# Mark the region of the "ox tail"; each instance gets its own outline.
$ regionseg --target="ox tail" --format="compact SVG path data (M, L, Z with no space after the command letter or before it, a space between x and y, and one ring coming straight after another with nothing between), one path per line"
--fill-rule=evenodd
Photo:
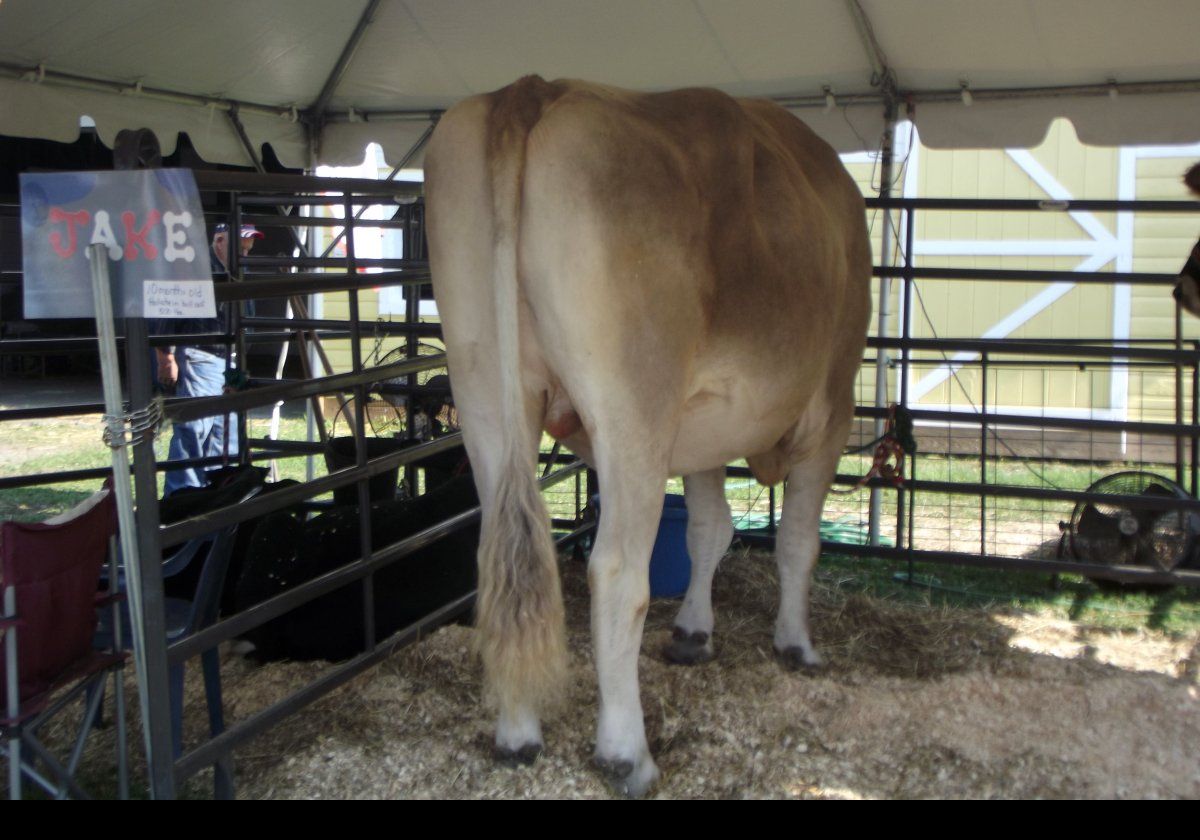
M480 544L476 635L490 697L502 711L520 709L542 712L560 697L566 674L565 620L555 547L550 534L549 519L536 479L537 431L531 422L520 363L517 244L527 136L547 103L554 98L555 87L536 77L527 77L493 95L486 134L494 219L493 276L497 330L497 349L502 397L499 420L503 436L503 449L493 502L485 511Z
M1184 176L1184 183L1192 193L1200 197L1200 162L1190 167Z

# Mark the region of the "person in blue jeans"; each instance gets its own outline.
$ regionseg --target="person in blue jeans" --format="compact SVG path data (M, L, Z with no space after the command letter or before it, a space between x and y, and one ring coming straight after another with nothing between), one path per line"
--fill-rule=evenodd
M237 426L230 415L218 415L174 423L168 458L178 460L236 455L238 451ZM224 390L226 362L223 354L218 355L197 347L178 346L169 355L174 360L177 377L175 382L177 396L184 397L220 395ZM166 472L164 495L168 496L184 487L207 487L207 479L203 474L206 470L218 468L220 464L208 467L190 467ZM226 435L230 446L225 448Z
M198 345L191 346L168 346L156 348L158 381L166 388L174 387L176 396L185 397L213 396L222 394L225 388L226 352L224 345ZM168 459L177 460L236 456L238 450L237 427L234 415L219 415L174 423ZM223 333L227 331L226 313L222 308L216 318L159 321L153 331L157 334L184 334ZM166 472L164 495L168 496L185 487L203 487L208 485L204 472L222 466L217 464L207 467L188 467ZM228 270L229 243L227 225L217 225L212 242L213 267ZM255 240L264 236L251 225L243 225L239 235L241 254L249 254Z

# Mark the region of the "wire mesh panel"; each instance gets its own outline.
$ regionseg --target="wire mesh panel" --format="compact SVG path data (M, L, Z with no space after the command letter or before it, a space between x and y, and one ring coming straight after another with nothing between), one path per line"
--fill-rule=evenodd
M1114 289L1139 288L1142 299L1154 291L1169 306L1169 275L1084 271L1042 262L1017 265L1008 257L973 257L967 264L943 257L913 259L913 231L954 224L969 210L976 225L1017 225L1046 209L1034 202L931 200L870 201L902 212L901 231L893 266L875 269L897 279L891 309L902 312L894 336L872 336L857 387L858 419L839 467L836 489L826 502L823 538L831 549L856 546L861 532L877 531L877 553L922 559L1062 564L1078 560L1080 516L1090 516L1083 529L1124 529L1122 547L1106 565L1129 566L1121 558L1158 557L1150 574L1170 568L1181 573L1199 565L1200 544L1189 529L1200 509L1194 499L1198 477L1196 449L1200 360L1196 342L1182 341L1178 319L1175 339L1096 338L1115 317L1111 308L1090 319L1091 303L1120 300ZM871 523L870 490L854 489L860 476L871 476L873 440L886 409L875 397L876 359L886 353L890 399L911 413L917 452L910 454L904 489L874 477L868 484L880 502ZM1104 506L1105 478L1116 473L1147 475L1124 507ZM1144 547L1151 534L1167 530L1175 522L1179 557L1169 563ZM991 322L1014 306L1030 315L1026 320L1004 319L982 337L970 324ZM1135 208L1119 202L1072 202L1100 214ZM1195 212L1194 204L1159 202L1146 210ZM1069 330L1058 323L1066 310L1074 312ZM1048 308L1069 293L1067 310ZM1196 582L1184 573L1173 582Z

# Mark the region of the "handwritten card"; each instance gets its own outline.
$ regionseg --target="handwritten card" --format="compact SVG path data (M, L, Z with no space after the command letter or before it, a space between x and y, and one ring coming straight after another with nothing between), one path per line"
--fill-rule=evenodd
M145 318L216 318L215 301L212 282L207 280L145 280L143 284L143 309Z

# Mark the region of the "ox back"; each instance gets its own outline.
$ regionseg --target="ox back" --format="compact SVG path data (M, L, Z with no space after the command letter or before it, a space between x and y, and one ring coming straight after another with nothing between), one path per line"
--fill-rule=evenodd
M647 569L667 476L684 475L693 574L667 658L689 664L712 656L711 576L733 533L723 493L723 465L744 456L761 482L790 481L777 552L783 589L774 645L787 664L810 666L818 661L808 636L807 597L821 508L853 416L853 382L861 360L869 314L870 251L862 197L833 150L792 115L768 101L736 100L711 89L639 94L581 82L526 78L505 89L462 102L443 117L426 154L428 230L435 293L443 320L452 385L484 510L477 633L488 683L498 704L497 748L505 758L531 759L541 748L540 714L564 671L561 599L548 522L534 482L537 447L543 428L584 457L597 471L605 507L589 566L593 633L601 696L595 760L619 790L640 795L658 776L646 745L637 684L637 659L648 596Z

